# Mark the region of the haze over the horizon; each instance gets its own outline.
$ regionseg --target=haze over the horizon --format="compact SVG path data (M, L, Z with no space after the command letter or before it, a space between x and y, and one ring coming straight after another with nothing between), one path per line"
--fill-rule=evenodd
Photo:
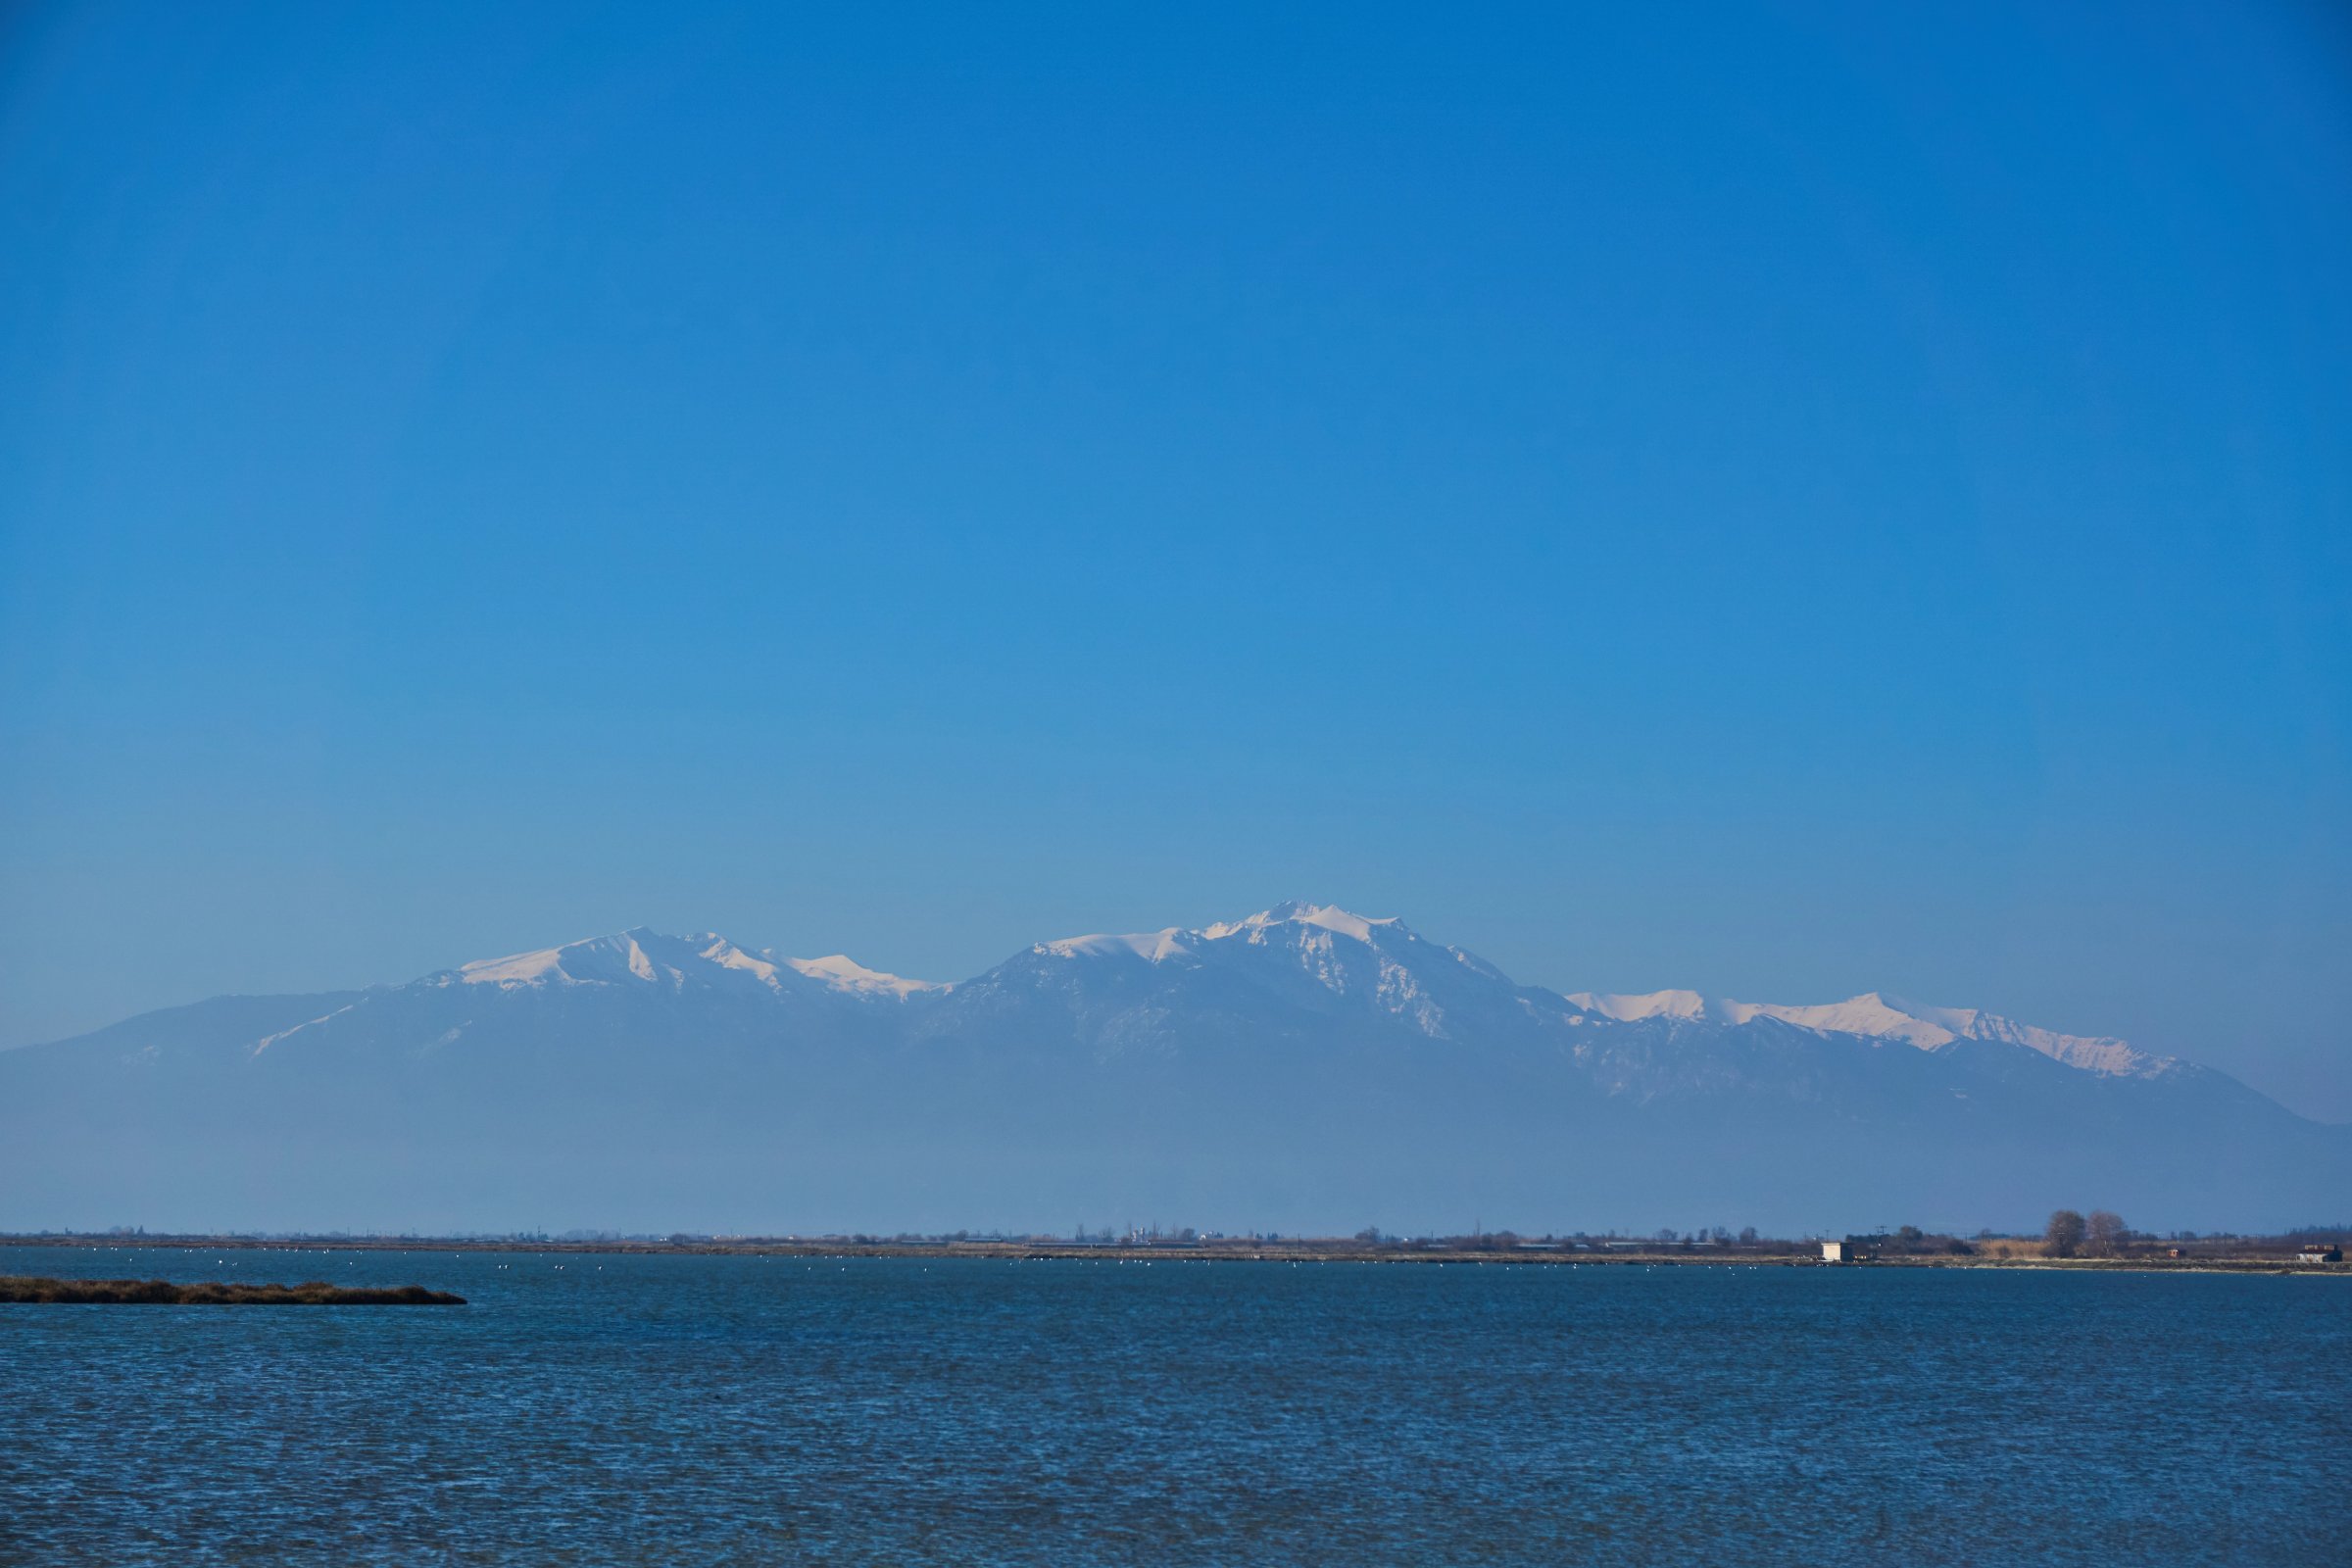
M0 1046L55 1038L199 996L363 986L642 924L957 980L1043 937L1213 923L1295 896L1400 917L1536 985L1824 1002L1879 990L2194 1057L2324 1120L2352 1113L2352 24L2328 6L1709 10L1701 22L1600 11L1264 13L616 11L54 6L0 18Z

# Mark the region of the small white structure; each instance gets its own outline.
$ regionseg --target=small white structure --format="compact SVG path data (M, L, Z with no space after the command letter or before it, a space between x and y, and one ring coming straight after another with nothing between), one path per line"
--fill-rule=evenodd
M1851 1260L1851 1251L1847 1243L1843 1241L1824 1241L1820 1243L1823 1262L1841 1263Z

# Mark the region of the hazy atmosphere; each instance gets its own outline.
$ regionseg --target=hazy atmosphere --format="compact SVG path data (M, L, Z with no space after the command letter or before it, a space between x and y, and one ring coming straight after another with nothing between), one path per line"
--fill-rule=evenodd
M1627 993L1672 986L1798 1004L1878 990L2195 1057L2320 1120L2352 1121L2352 42L2338 7L1899 11L1814 6L1723 13L1709 28L1642 29L1632 13L774 9L12 7L0 28L0 1045L27 1045L208 995L350 989L644 924L954 981L1046 937L1210 923L1298 897L1404 918L1536 985Z

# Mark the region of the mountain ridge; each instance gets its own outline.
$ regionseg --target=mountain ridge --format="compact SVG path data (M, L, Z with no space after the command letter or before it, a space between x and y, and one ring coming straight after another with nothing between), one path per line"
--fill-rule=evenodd
M1544 1228L1735 1221L1780 1226L2032 1224L2052 1206L2103 1204L2198 1227L2303 1223L2352 1189L2352 1130L2311 1123L2224 1073L2103 1037L2057 1034L1984 1011L1911 1004L1879 992L1822 1004L1754 1004L1686 992L1552 992L1390 918L1298 902L1205 926L1045 940L953 984L905 979L838 955L801 959L706 932L670 936L645 927L460 965L366 991L210 1001L0 1055L0 1225L109 1224L458 1229L540 1224L748 1230L1027 1228L1155 1215L1243 1227L1457 1226L1473 1213Z
M1560 992L1519 984L1496 966L1458 947L1429 943L1397 916L1366 917L1330 905L1289 901L1237 920L1134 933L1093 933L1033 943L1026 953L1042 956L1199 964L1213 944L1277 945L1319 960L1318 978L1344 992L1349 975L1335 943L1351 940L1381 955L1380 983L1388 994L1419 1004L1423 981L1382 944L1425 947L1481 977L1555 1003L1569 1027L1668 1018L1747 1025L1765 1017L1819 1033L1900 1042L1933 1051L1968 1038L2023 1046L2071 1067L2109 1076L2155 1076L2200 1066L2178 1057L2145 1053L2117 1037L2072 1035L2024 1023L1984 1009L1911 1003L1876 990L1825 1004L1753 1003L1682 988L1645 993ZM473 961L369 991L447 983L499 986L687 983L690 962L711 966L780 991L786 971L841 995L905 1002L944 997L996 973L1003 963L963 981L921 981L867 967L841 954L807 959L739 944L713 930L676 936L641 926L547 948ZM1416 1016L1442 1036L1442 1007L1417 1004Z

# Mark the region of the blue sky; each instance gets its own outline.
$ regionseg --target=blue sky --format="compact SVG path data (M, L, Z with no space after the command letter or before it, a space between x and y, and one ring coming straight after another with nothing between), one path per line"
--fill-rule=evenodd
M1039 937L1228 917L1297 895L1395 914L1541 984L1817 1001L1876 988L2198 1055L2329 1120L2352 1107L2352 24L2326 6L1573 9L636 8L21 7L0 31L0 1044L53 1037L202 994L356 985L643 922L954 978Z

